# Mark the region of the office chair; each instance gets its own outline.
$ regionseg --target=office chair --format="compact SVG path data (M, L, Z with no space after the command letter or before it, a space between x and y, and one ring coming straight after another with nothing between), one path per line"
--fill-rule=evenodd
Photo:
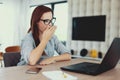
M12 53L9 52L7 53L5 53L3 54L4 66L7 67L17 66L18 61L19 63L20 57L21 57L20 52L10 52Z
M0 52L0 62L2 68L3 66L2 62L3 60L3 52Z
M21 50L19 45L15 46L9 46L5 48L5 52L20 52L20 50Z

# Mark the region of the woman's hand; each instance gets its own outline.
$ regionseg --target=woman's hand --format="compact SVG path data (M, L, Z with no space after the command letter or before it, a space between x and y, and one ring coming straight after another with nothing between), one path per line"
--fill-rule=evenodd
M45 65L55 63L55 61L54 57L49 58L45 59L44 60L40 62L40 65L44 66Z
M52 26L48 26L44 32L43 31L42 40L49 42L48 41L50 40L56 29L56 26L50 27Z

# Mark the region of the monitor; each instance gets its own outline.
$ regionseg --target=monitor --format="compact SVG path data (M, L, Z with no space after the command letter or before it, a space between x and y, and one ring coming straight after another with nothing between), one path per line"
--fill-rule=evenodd
M96 16L91 16L77 17L73 17L72 20L72 40L77 40L92 41L105 41L105 32L106 20L106 16L104 15L98 15Z

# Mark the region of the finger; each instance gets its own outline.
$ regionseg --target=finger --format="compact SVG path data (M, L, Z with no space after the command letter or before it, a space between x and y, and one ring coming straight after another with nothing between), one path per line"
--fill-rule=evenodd
M39 64L42 66L44 66L44 64Z
M50 26L47 26L45 31L49 30L50 28Z
M51 32L52 31L55 31L57 27L53 26L55 27L50 27Z
M51 26L54 27L56 27L56 25Z
M40 64L41 66L45 66L47 64Z
M58 27L55 26L52 28L56 29Z
M55 30L58 28L55 26L54 29Z
M48 28L51 26L47 25L47 29Z
M49 25L46 29L47 30L51 29L50 28Z
M50 27L48 31L53 32L53 29L55 28L51 27Z
M50 31L55 32L56 28L55 26L54 28Z

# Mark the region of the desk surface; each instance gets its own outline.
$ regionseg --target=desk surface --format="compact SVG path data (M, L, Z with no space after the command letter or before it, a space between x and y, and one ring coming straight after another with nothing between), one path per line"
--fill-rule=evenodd
M45 66L39 66L38 64L38 67L42 67L42 70L37 74L27 74L24 72L32 66L20 66L14 67L0 68L0 80L48 80L43 74L42 76L42 72L45 71L60 70L60 67L63 66L64 66L77 63L87 61L88 60L78 59L72 59L74 60L60 62L56 62L56 63ZM96 76L88 75L77 73L67 71L63 71L74 76L78 77L78 80L120 80L120 65L118 64L115 68L111 70ZM91 59L91 61L89 60L89 63L90 62L95 62L97 61L92 61Z

